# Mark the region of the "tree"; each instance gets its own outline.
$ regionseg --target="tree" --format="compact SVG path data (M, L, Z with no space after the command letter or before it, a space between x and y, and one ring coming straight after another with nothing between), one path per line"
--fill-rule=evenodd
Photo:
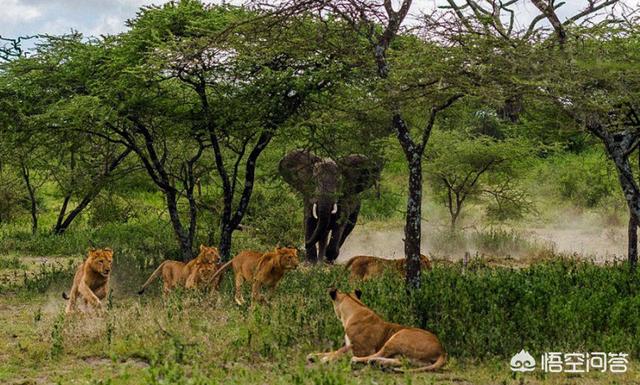
M92 84L87 96L79 97L75 102L100 117L102 124L95 128L82 128L87 134L124 147L136 155L139 163L163 195L173 231L183 260L190 260L195 256L193 246L197 228L198 208L194 191L199 179L210 172L211 168L206 166L205 151L209 146L205 141L204 135L194 129L189 108L192 101L185 97L184 90L176 86L175 82L165 82L160 75L162 69L147 61L146 52L138 51L134 41L126 41L127 35L117 38L110 38L87 48L94 52L86 61L98 79ZM183 197L187 202L187 217L186 222L181 216L179 204Z
M561 21L557 11L565 2L530 0L540 12L525 29L516 29L513 7L523 1L498 2L494 0L485 0L481 6L477 1L466 0L462 1L448 0L450 13L446 23L432 21L454 42L463 30L472 35L493 36L495 57L503 63L494 67L508 78L495 79L504 86L523 90L538 99L548 102L602 142L609 156L616 166L620 184L629 208L628 257L631 268L635 269L637 262L637 232L640 199L638 181L634 176L629 158L638 146L639 135L637 70L639 61L638 53L638 20L633 11L622 6L618 9L619 0L600 0L588 1L585 8ZM538 24L547 21L550 29ZM604 17L597 15L601 11L609 13ZM505 15L509 23L504 24Z
M339 18L367 42L366 59L359 59L370 66L367 70L373 72L369 78L376 86L375 100L385 107L388 118L388 125L400 144L406 159L409 177L406 212L405 235L406 280L408 289L420 286L420 251L423 187L423 156L439 114L451 106L468 92L469 70L476 64L460 56L456 50L440 44L437 39L430 40L429 31L418 29L403 30L403 23L411 8L412 0L403 0L396 11L391 0L380 3L357 2L345 0L310 2L292 0L278 11L283 14L313 10L327 18ZM357 55L364 54L358 50Z
M513 181L517 176L519 169L518 165L526 159L528 151L526 144L514 139L498 141L488 136L468 136L458 131L443 131L433 136L431 148L426 153L427 163L426 174L430 184L450 213L450 229L454 232L465 203L472 201L479 201L483 198L496 204L488 207L494 215L501 216L516 215L527 209L529 205L526 194L515 186Z
M47 177L54 181L62 193L62 201L55 226L51 231L55 234L62 234L99 193L130 152L101 138L91 137L83 132L84 128L97 126L99 122L84 105L78 105L77 100L86 95L88 83L92 81L91 75L82 64L86 46L79 34L57 37L43 37L33 55L20 57L5 64L2 73L1 93L7 95L3 129L14 146L14 160L25 183L31 203L32 229L35 233L37 226L37 208L36 189ZM75 207L70 207L75 199L77 203ZM40 183L34 180L40 178Z
M539 96L552 102L573 119L577 125L583 127L602 142L607 153L616 166L619 182L629 209L628 246L628 259L632 270L636 269L638 252L637 239L638 219L640 215L640 191L638 179L631 164L631 157L638 149L640 142L640 69L640 31L638 18L623 17L622 21L615 19L607 19L591 27L568 28L565 24L553 26L562 44L562 49L549 49L547 45L540 44L540 49L547 49L541 69L547 72L537 75Z
M158 82L165 82L179 88L190 101L188 121L194 132L206 139L213 156L217 177L222 187L223 205L220 221L220 251L223 258L229 258L233 232L237 229L245 215L253 191L256 167L260 156L276 134L304 107L305 101L322 92L344 71L323 54L323 44L318 44L322 25L303 17L293 20L285 26L264 22L260 14L232 6L206 6L197 1L183 1L145 10L131 24L132 30L123 40L147 57L143 59L162 72L155 75ZM327 33L321 37L330 45L335 38Z

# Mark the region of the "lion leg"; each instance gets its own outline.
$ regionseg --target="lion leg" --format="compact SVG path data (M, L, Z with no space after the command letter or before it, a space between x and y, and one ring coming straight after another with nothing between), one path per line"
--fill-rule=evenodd
M261 294L260 290L262 285L261 282L257 279L255 279L252 285L252 295L251 293L252 299L252 303L257 301L264 302L264 298Z
M242 272L237 272L235 276L235 298L234 296L235 301L238 305L242 305L246 302L245 301L242 295L242 284L244 283L244 279L241 273Z
M93 292L84 282L80 282L79 286L78 287L78 291L82 296L87 303L97 308L101 308L102 307L102 303L100 300Z
M77 285L74 282L73 286L70 292L69 298L65 311L66 315L72 313L75 307L77 299L78 291Z
M334 361L338 359L351 350L352 347L351 342L346 333L344 337L345 339L345 345L339 349L335 351L324 353L312 353L307 356L307 362L311 363L316 361L318 358L320 362L325 363Z
M388 366L398 366L402 365L401 361L393 357L403 356L412 361L428 361L424 359L425 353L429 354L430 349L418 343L420 336L415 334L416 332L412 330L405 329L397 332L389 338L380 350L372 355L360 357L353 357L351 362L370 363L379 363Z
M94 293L99 300L103 300L107 297L109 290L109 286L107 285L105 285L95 290L97 291L94 292Z
M185 284L185 288L188 289L195 289L197 286L197 271L195 268L189 275L186 280Z
M377 357L372 357L366 362L369 364L374 364L376 363L381 365L382 366L402 366L402 362L398 359L393 358Z
M165 298L169 295L171 290L173 287L173 286L169 281L168 279L163 281L163 297Z
M398 333L396 333L383 345L381 349L373 354L365 356L359 357L354 356L351 361L355 363L364 363L381 362L386 361L391 364L391 362L400 364L399 360L392 361L394 360L391 358L395 356L402 352L402 347L397 345L402 342L397 339Z
M317 360L322 363L332 362L340 358L349 351L351 350L351 345L346 345L335 351L323 353L312 353L307 355L307 362L311 363Z

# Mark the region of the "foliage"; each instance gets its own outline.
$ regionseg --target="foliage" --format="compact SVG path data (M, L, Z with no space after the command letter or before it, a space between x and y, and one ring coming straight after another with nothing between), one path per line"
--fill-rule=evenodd
M617 184L617 177L613 165L606 158L601 150L592 150L579 155L571 154L559 154L552 157L546 162L539 164L536 171L537 175L534 179L547 181L543 189L551 189L550 193L555 195L564 200L569 200L579 207L592 208L610 202L611 197L618 195L620 190Z
M454 230L462 212L463 206L470 202L484 201L488 204L487 211L491 217L499 219L518 218L532 206L526 194L513 180L520 174L529 157L528 145L520 140L511 139L497 140L485 135L475 136L468 136L457 131L434 132L432 143L425 156L428 160L426 174L436 195L448 209L451 217L451 228Z

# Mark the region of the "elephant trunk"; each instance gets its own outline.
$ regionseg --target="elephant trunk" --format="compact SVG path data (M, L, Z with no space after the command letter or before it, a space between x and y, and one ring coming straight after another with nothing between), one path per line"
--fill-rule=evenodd
M323 236L325 238L331 223L331 215L337 213L337 204L334 203L333 205L325 203L321 203L317 204L314 203L312 210L312 214L314 218L318 219L315 229L311 236L306 242L306 246L309 247L313 245L319 241Z

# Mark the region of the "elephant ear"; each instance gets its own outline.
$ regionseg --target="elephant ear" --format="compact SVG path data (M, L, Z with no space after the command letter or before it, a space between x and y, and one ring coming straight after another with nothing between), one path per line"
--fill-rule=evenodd
M379 178L382 168L380 163L376 162L365 156L360 154L353 154L341 158L338 162L343 178L343 193L347 195L360 193L374 185Z
M313 192L314 180L313 171L315 163L323 159L306 150L299 149L290 152L282 158L279 164L279 172L285 181L295 189L304 195L309 195Z

